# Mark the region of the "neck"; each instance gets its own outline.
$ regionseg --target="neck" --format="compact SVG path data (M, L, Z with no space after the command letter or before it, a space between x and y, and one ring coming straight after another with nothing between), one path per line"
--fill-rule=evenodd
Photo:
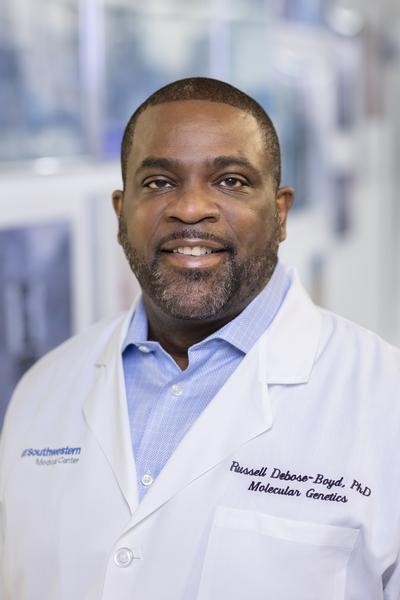
M183 371L188 365L188 349L193 345L200 342L219 329L238 315L242 311L239 310L211 320L183 320L167 315L163 312L148 298L144 296L143 300L145 305L148 321L148 339L159 342L166 352L170 354Z

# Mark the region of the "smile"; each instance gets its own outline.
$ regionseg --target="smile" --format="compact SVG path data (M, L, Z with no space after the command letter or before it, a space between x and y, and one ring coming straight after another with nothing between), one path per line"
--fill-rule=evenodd
M173 253L195 256L200 256L213 253L213 250L210 248L200 246L188 247L190 246L186 246L182 247L179 247L172 250Z
M175 240L171 240L164 244L160 249L166 263L173 267L188 269L199 269L214 268L223 262L226 256L227 250L221 243L211 240L198 239L196 240L182 239L179 241Z

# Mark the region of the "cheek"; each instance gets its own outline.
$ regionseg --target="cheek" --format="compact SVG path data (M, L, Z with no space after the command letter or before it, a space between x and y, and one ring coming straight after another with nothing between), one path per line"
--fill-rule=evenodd
M273 206L264 206L256 210L227 211L226 216L226 220L244 252L248 251L250 252L259 248L264 249L268 242L273 240L277 235L277 227L278 223L277 219L276 212Z
M126 212L126 218L128 225L128 233L130 241L135 248L140 251L151 245L159 220L159 216L156 210L151 210L149 206L145 208L139 207Z

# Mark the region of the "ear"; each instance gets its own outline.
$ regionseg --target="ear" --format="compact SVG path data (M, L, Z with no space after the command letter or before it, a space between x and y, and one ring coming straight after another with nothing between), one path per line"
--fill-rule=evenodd
M117 216L118 218L123 211L124 194L122 190L115 190L112 194L112 201L114 210Z
M288 213L292 206L294 201L294 189L290 187L286 186L278 189L276 200L278 215L279 213L280 229L280 243L286 239L286 225Z

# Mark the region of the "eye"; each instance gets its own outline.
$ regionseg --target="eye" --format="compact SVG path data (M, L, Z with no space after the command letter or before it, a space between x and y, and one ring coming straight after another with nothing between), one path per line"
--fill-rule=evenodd
M240 178L233 176L228 176L219 181L219 185L223 187L230 188L240 188L240 187L248 185L246 181Z
M144 187L146 187L155 190L163 190L173 188L173 184L169 181L163 178L156 178L144 182Z

